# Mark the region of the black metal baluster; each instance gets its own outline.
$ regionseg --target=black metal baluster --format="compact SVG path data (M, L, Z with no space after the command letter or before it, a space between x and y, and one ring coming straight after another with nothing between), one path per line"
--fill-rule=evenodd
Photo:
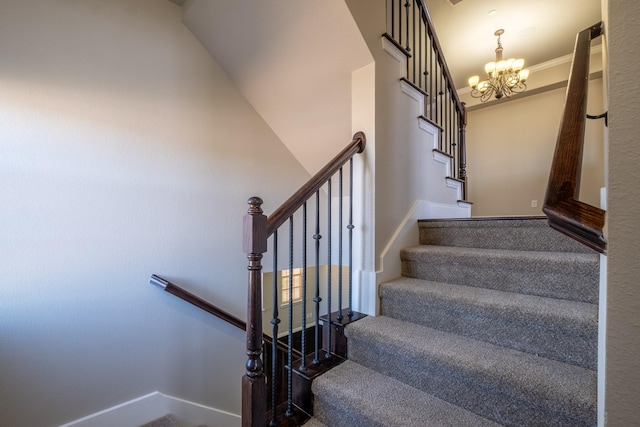
M391 3L391 33L392 39L396 40L395 39L395 0L392 0Z
M406 0L404 7L405 7L406 23L406 48L407 52L411 52L410 41L410 16L409 18L410 13L409 11L410 5L409 0Z
M306 330L307 322L306 324L307 308L307 246L307 202L304 202L303 206L302 219L303 223L302 228L302 305L301 309L302 313L302 324L301 349L302 357L299 369L301 371L306 371Z
M398 2L398 40L399 45L402 45L402 1L400 0Z
M444 84L445 91L444 95L445 123L445 134L446 132L445 138L447 149L446 148L447 153L451 154L451 150L450 131L449 127L450 117L449 112L450 114L449 84L448 80L445 75Z
M331 189L332 177L327 181L328 185L328 193L327 197L328 201L327 236L327 249L328 257L327 264L328 268L327 275L327 315L326 332L327 342L326 344L327 348L325 358L331 358L331 321L332 277L331 265L332 260L331 253L332 238L331 221L332 216L331 205L332 190Z
M418 2L418 45L419 43L418 50L419 57L418 74L418 85L422 88L428 93L426 89L426 77L425 80L425 86L424 89L422 85L423 69L422 71L423 63L423 45L422 41L423 37L422 28L422 20L420 10L420 2Z
M431 97L429 117L433 122L434 116L434 112L436 100L436 92L434 86L434 74L433 70L434 66L434 60L433 39L430 33L430 51L429 72L430 88L429 92Z
M353 221L353 156L350 160L349 194L349 223L347 227L349 231L349 252L348 257L349 261L349 298L348 315L350 318L353 314L353 264L352 260L353 248L353 228L354 230Z
M453 144L454 148L453 153L454 158L453 161L453 175L455 178L459 178L457 163L458 156L457 153L459 144L458 135L459 121L459 117L457 113L457 105L453 104L453 119L454 121L452 131Z
M287 363L289 368L287 372L287 409L285 414L288 418L293 415L292 376L292 371L293 367L292 363L293 343L293 236L294 232L293 225L293 215L289 219L289 268L288 307L288 342Z
M342 302L343 280L342 268L343 232L343 199L342 201L343 193L343 168L340 166L339 173L339 210L338 226L339 230L338 235L338 309L337 320L341 321L343 319L342 312Z
M449 142L451 146L451 155L455 156L455 152L456 142L455 142L453 129L454 129L453 94L453 89L450 83L449 90ZM455 167L453 171L455 178Z
M412 9L412 35L414 52L416 48L416 9L415 4L414 2ZM417 57L415 53L415 51L414 54L412 58L413 62L413 83L419 83L417 82L416 73L416 63Z
M277 392L278 388L277 373L277 369L278 349L276 343L280 321L279 317L278 294L278 279L277 260L278 238L278 233L276 229L273 234L273 313L271 323L273 325L272 330L272 335L273 339L272 344L272 358L271 362L272 374L271 390L272 408L272 418L270 424L272 426L277 426Z
M440 134L440 150L444 150L443 144L445 144L445 136L443 135L444 131L444 100L442 96L444 93L443 89L444 87L444 83L443 79L444 75L442 64L438 59L438 70L440 77L440 82L438 85L438 111L439 109L438 117L440 120L438 123L441 129Z
M319 256L320 252L320 240L322 237L320 234L320 195L319 190L316 193L316 216L315 221L316 225L315 229L315 233L313 237L315 241L315 296L313 300L315 304L315 343L313 364L319 364L320 338L320 303L322 299L320 296L320 280L319 276L320 266Z

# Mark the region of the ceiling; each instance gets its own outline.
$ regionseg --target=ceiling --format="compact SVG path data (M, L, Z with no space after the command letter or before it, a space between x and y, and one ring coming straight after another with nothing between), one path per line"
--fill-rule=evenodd
M184 5L183 21L229 76L239 90L292 153L311 174L317 172L350 141L353 134L351 119L351 72L373 61L344 0L270 0L266 1L244 0L191 0Z
M601 21L601 0L426 0L440 42L457 89L465 88L469 76L484 73L484 63L494 60L497 40L494 34L497 29L505 29L501 40L504 50L502 55L506 58L513 57L524 58L526 67L539 64L570 54L573 50L576 35L579 31ZM494 14L489 14L494 9Z
M344 0L169 0L183 7L183 21L229 76L239 90L293 154L310 173L315 173L348 142L351 136L351 72L370 63L373 59ZM456 86L459 90L465 88L469 76L483 72L485 63L494 59L496 43L494 32L498 29L505 29L502 39L505 57L520 57L525 59L525 66L537 65L572 53L577 32L599 21L601 13L600 0L425 0L428 7Z

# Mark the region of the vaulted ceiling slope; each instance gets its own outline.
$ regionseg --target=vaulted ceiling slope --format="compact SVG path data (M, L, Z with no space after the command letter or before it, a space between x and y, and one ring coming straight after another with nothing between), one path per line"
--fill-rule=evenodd
M272 0L266 1L244 0L190 0L184 4L183 21L235 83L241 92L311 175L317 171L349 142L352 135L351 120L351 72L373 61L344 0L305 1L293 0Z

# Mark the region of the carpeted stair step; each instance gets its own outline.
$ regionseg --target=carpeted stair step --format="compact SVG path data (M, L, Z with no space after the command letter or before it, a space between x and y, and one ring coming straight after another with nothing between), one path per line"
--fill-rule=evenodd
M594 253L591 249L564 235L550 228L546 217L515 217L513 218L476 218L449 220L422 220L418 221L419 233L419 242L423 245L432 245L485 248L516 250L589 253Z
M312 417L303 425L306 427L328 427L317 418L316 417Z
M551 425L574 426L592 426L596 424L596 373L591 370L537 356L384 316L364 318L347 326L345 332L348 338L348 356L349 360L381 373L503 425L547 426ZM355 382L349 390L343 392L346 396L373 393L374 383L365 385ZM333 373L333 381L339 381L339 374ZM325 397L316 393L316 399ZM386 387L382 382L379 387Z
M314 380L312 387L314 395L314 417L329 427L438 427L442 426L469 427L498 426L497 424L412 387L402 382L379 373L351 361L346 361Z
M593 304L499 291L489 289L433 282L409 278L401 278L379 285L380 311L382 315L495 344L595 370L597 363L598 306Z
M167 415L155 420L154 420L139 427L181 427L172 414Z
M599 268L599 258L597 254L532 251L517 251L494 249L465 248L423 245L401 249L402 276L438 282L486 288L504 291L586 302L595 304L598 300Z

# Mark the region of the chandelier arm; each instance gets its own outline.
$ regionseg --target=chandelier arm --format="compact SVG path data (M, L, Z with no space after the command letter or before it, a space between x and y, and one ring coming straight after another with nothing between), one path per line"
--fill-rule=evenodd
M485 64L485 71L487 74L487 80L480 82L478 77L469 78L469 82L472 86L471 96L475 98L480 98L483 103L494 97L497 99L504 97L510 98L513 94L524 92L527 87L524 82L527 78L529 74L528 70L523 70L524 59L515 59L503 60L502 54L503 48L501 41L501 35L504 34L504 29L499 29L494 34L497 38L497 48L495 49L496 61Z

